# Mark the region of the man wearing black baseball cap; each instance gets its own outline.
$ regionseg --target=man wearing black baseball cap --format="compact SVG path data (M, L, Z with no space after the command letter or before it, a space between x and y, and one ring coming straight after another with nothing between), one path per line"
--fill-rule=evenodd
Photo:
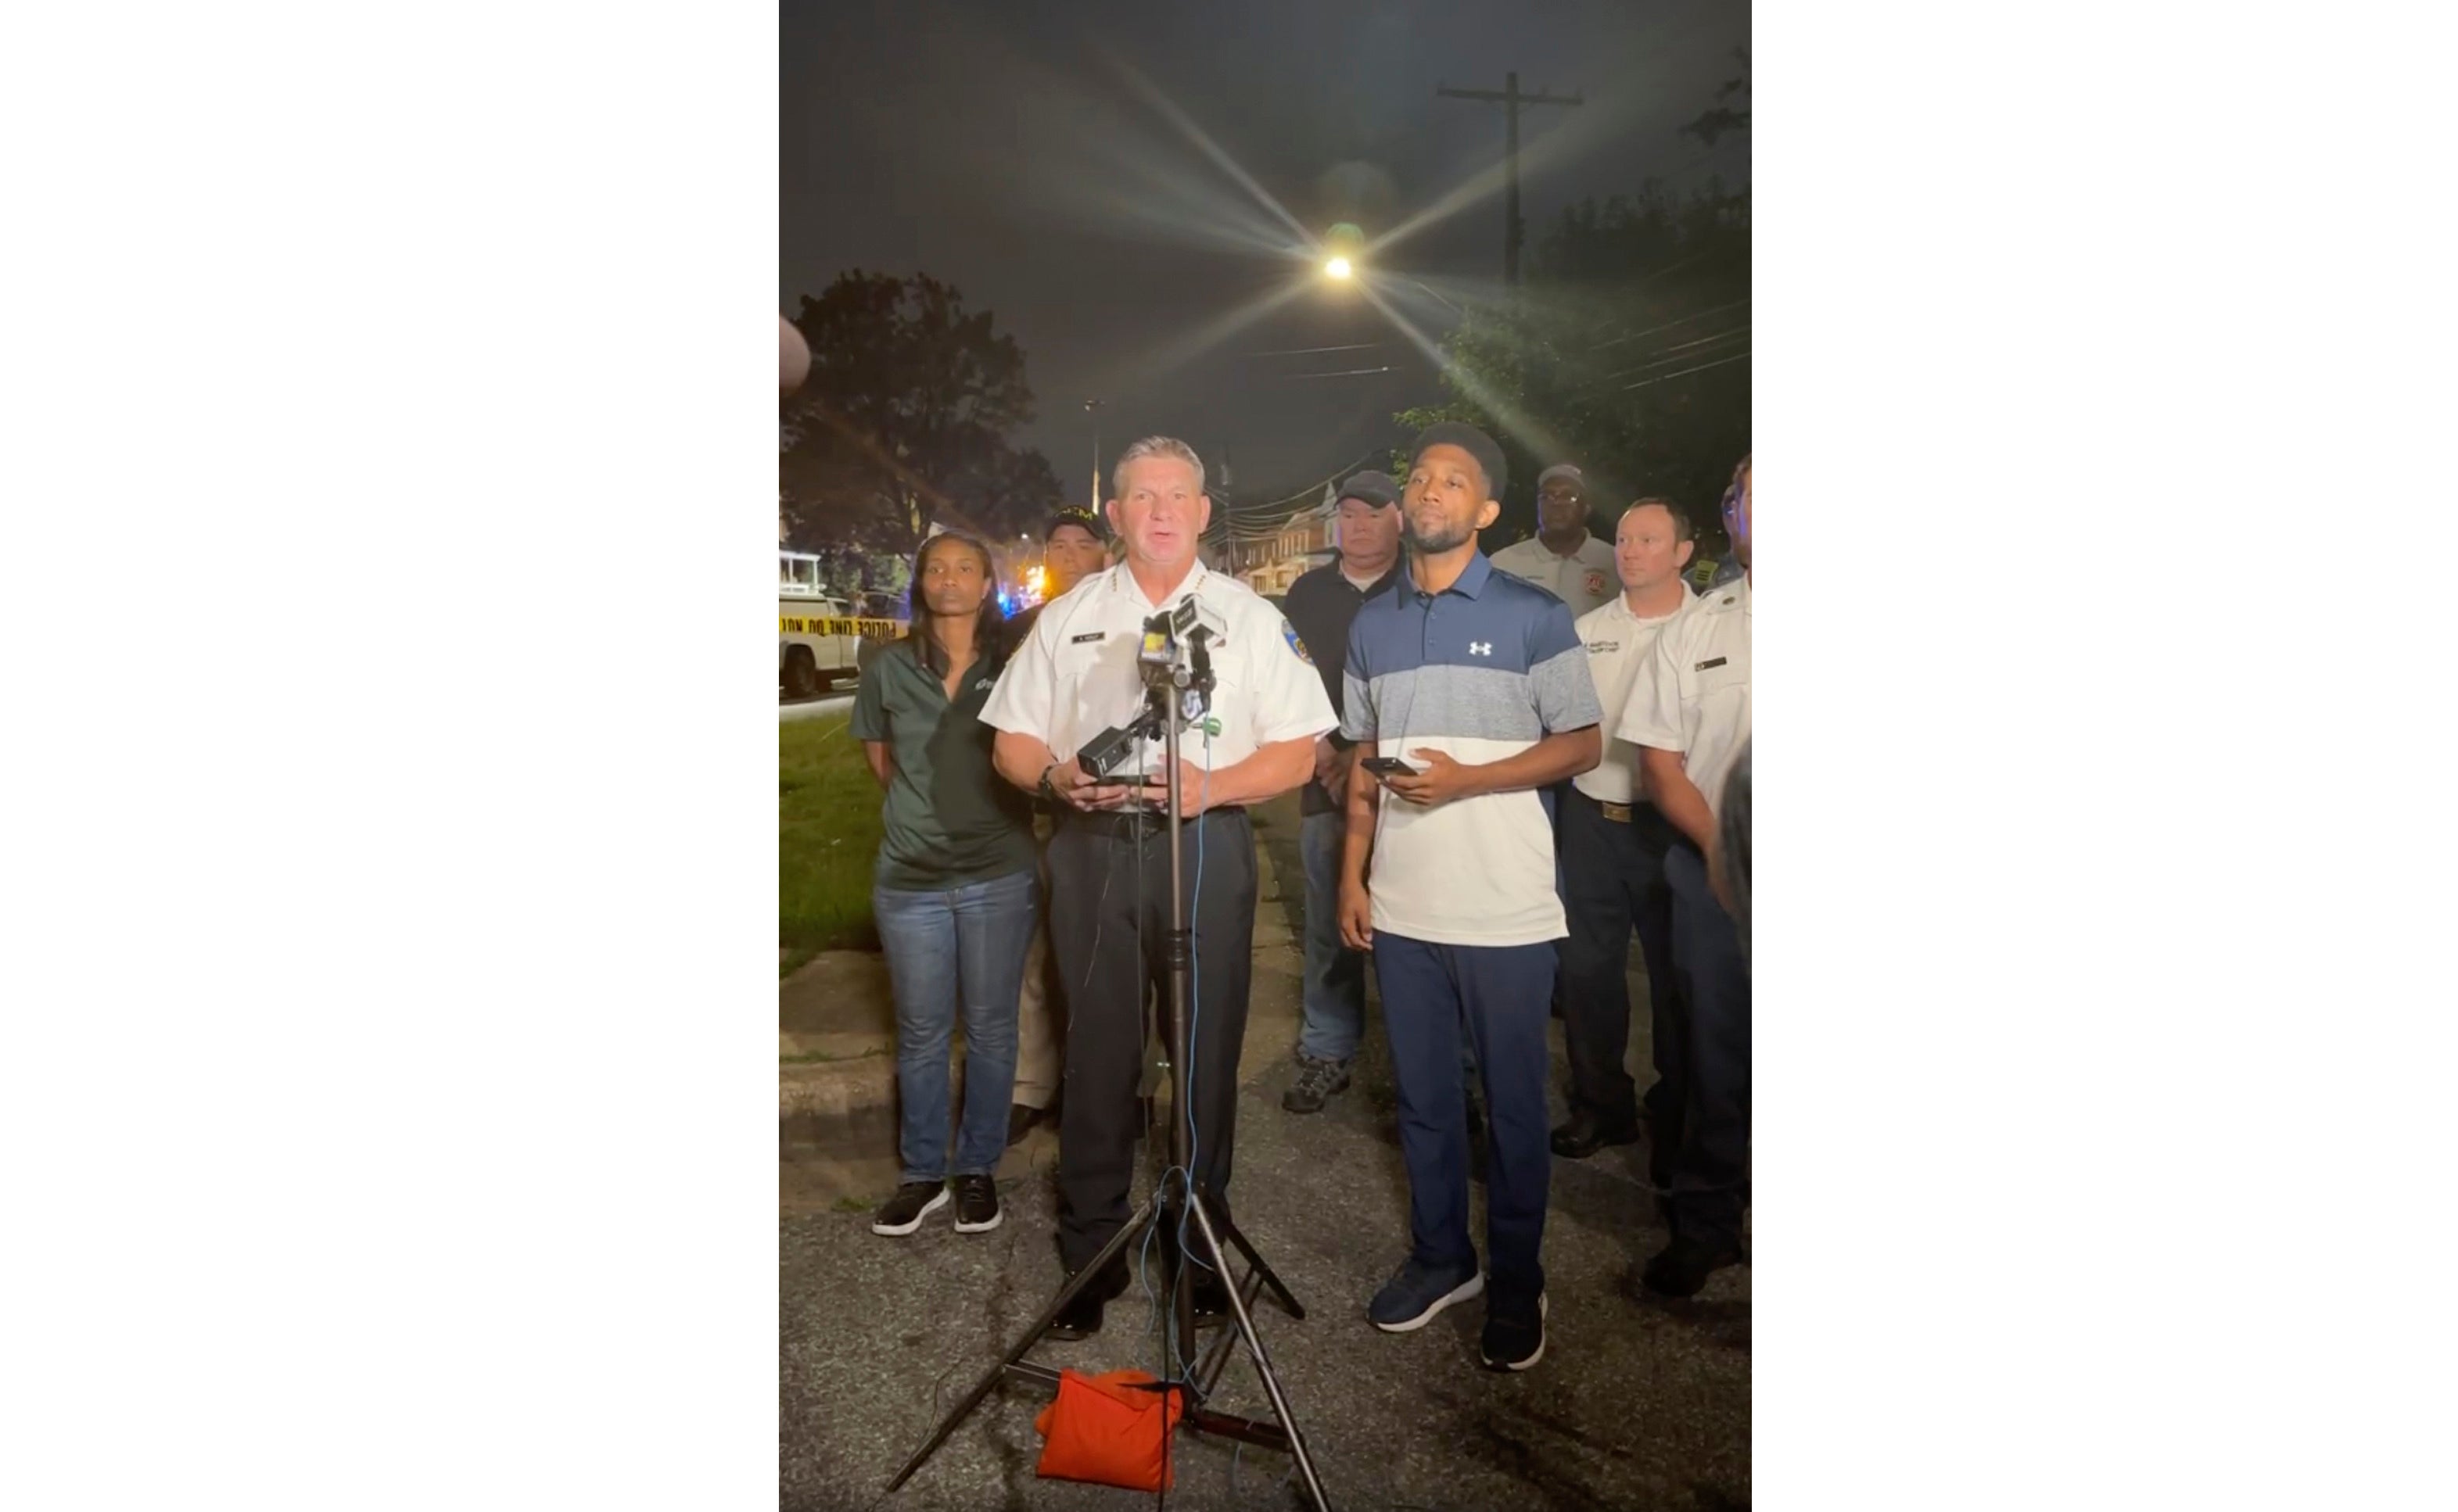
M1611 602L1620 591L1613 547L1590 532L1588 484L1579 466L1565 463L1547 467L1538 477L1538 534L1492 554L1492 566L1545 590L1571 607L1574 619Z
M1342 944L1336 920L1338 875L1344 836L1350 743L1335 729L1316 742L1314 778L1302 789L1301 843L1305 887L1302 1028L1297 1053L1300 1074L1281 1101L1290 1113L1313 1113L1349 1085L1349 1066L1364 1032L1364 956ZM1337 713L1350 627L1362 603L1393 590L1404 570L1399 486L1381 470L1355 472L1340 486L1336 513L1338 559L1300 575L1287 591L1282 607L1303 654L1321 674Z

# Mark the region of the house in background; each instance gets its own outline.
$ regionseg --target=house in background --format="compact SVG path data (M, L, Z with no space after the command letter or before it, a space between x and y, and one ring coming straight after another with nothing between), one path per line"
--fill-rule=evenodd
M1295 509L1278 521L1260 520L1250 527L1232 523L1227 549L1230 558L1226 570L1259 593L1273 597L1283 596L1296 576L1334 559L1338 547L1338 524L1333 487L1327 484L1323 500Z

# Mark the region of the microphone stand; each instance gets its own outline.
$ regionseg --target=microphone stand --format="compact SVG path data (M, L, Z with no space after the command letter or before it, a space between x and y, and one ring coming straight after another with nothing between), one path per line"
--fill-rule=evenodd
M1166 1225L1164 1235L1178 1233L1190 1217L1226 1293L1234 1324L1192 1368L1182 1364L1182 1349L1197 1337L1191 1274L1176 1242L1162 1244L1162 1266L1176 1340L1168 1349L1163 1376L1147 1389L1162 1394L1177 1393L1186 1403L1179 1429L1289 1452L1316 1512L1329 1512L1330 1505L1286 1397L1253 1321L1252 1304L1265 1286L1292 1317L1303 1319L1305 1311L1233 1222L1214 1218L1190 1168L1193 1088L1186 1079L1190 1028L1187 1011L1193 973L1193 940L1186 915L1182 842L1181 725L1204 718L1214 683L1206 644L1209 629L1197 627L1188 637L1191 655L1162 668L1147 665L1147 711L1131 732L1157 723L1165 753L1171 916L1164 945L1171 1012L1171 1167L1184 1175L1174 1195L1164 1170L1142 1211L1122 1227L1096 1256L1071 1276L1046 1309L969 1391L885 1486L895 1492L935 1453L1004 1377L1012 1376L1055 1389L1059 1372L1023 1359L1061 1312L1154 1225ZM1271 1403L1276 1422L1217 1412L1200 1402L1218 1383L1230 1346L1243 1342ZM1233 1284L1226 1253L1233 1248L1250 1266L1244 1282Z

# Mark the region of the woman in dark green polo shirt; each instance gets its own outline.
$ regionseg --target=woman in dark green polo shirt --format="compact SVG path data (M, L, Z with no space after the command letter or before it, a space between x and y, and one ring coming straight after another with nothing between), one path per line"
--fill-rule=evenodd
M1036 909L1036 861L1028 799L991 770L991 730L978 719L1004 662L1007 641L989 552L972 537L944 533L926 542L914 564L910 634L881 653L863 676L850 726L886 795L874 883L874 911L889 967L896 1006L903 1185L873 1217L875 1232L907 1235L953 1196L960 1233L994 1229L1002 1219L991 1173L1006 1146L1015 1060L1018 996ZM960 1011L967 1040L964 1106L950 1150L949 1044Z

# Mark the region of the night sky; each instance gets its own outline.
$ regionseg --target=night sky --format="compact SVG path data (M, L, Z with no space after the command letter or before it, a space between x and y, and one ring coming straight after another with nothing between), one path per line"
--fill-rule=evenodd
M1522 110L1523 207L1530 254L1561 206L1664 177L1676 190L1748 181L1747 135L1722 136L1712 150L1677 129L1711 106L1749 31L1743 0L1522 0L1518 4L1246 0L1216 7L1093 0L1062 5L932 0L879 5L785 0L781 12L781 308L790 312L844 269L931 274L953 283L1024 347L1038 417L1019 440L1045 452L1073 497L1087 490L1094 433L1081 401L1099 396L1104 464L1126 439L1159 430L1190 440L1215 470L1226 455L1240 503L1290 492L1400 439L1391 412L1440 398L1431 364L1354 292L1321 285L1201 352L1194 349L1208 323L1303 274L1293 233L1138 91L1135 76L1172 104L1309 232L1346 220L1376 236L1501 161L1503 107L1434 96L1436 85L1498 89L1515 67L1522 91L1584 95L1583 107ZM1455 298L1501 280L1504 200L1497 189L1383 252L1374 265ZM1438 339L1452 317L1411 290L1402 308ZM1374 348L1287 357L1263 354L1369 342ZM1378 376L1299 378L1390 364Z

